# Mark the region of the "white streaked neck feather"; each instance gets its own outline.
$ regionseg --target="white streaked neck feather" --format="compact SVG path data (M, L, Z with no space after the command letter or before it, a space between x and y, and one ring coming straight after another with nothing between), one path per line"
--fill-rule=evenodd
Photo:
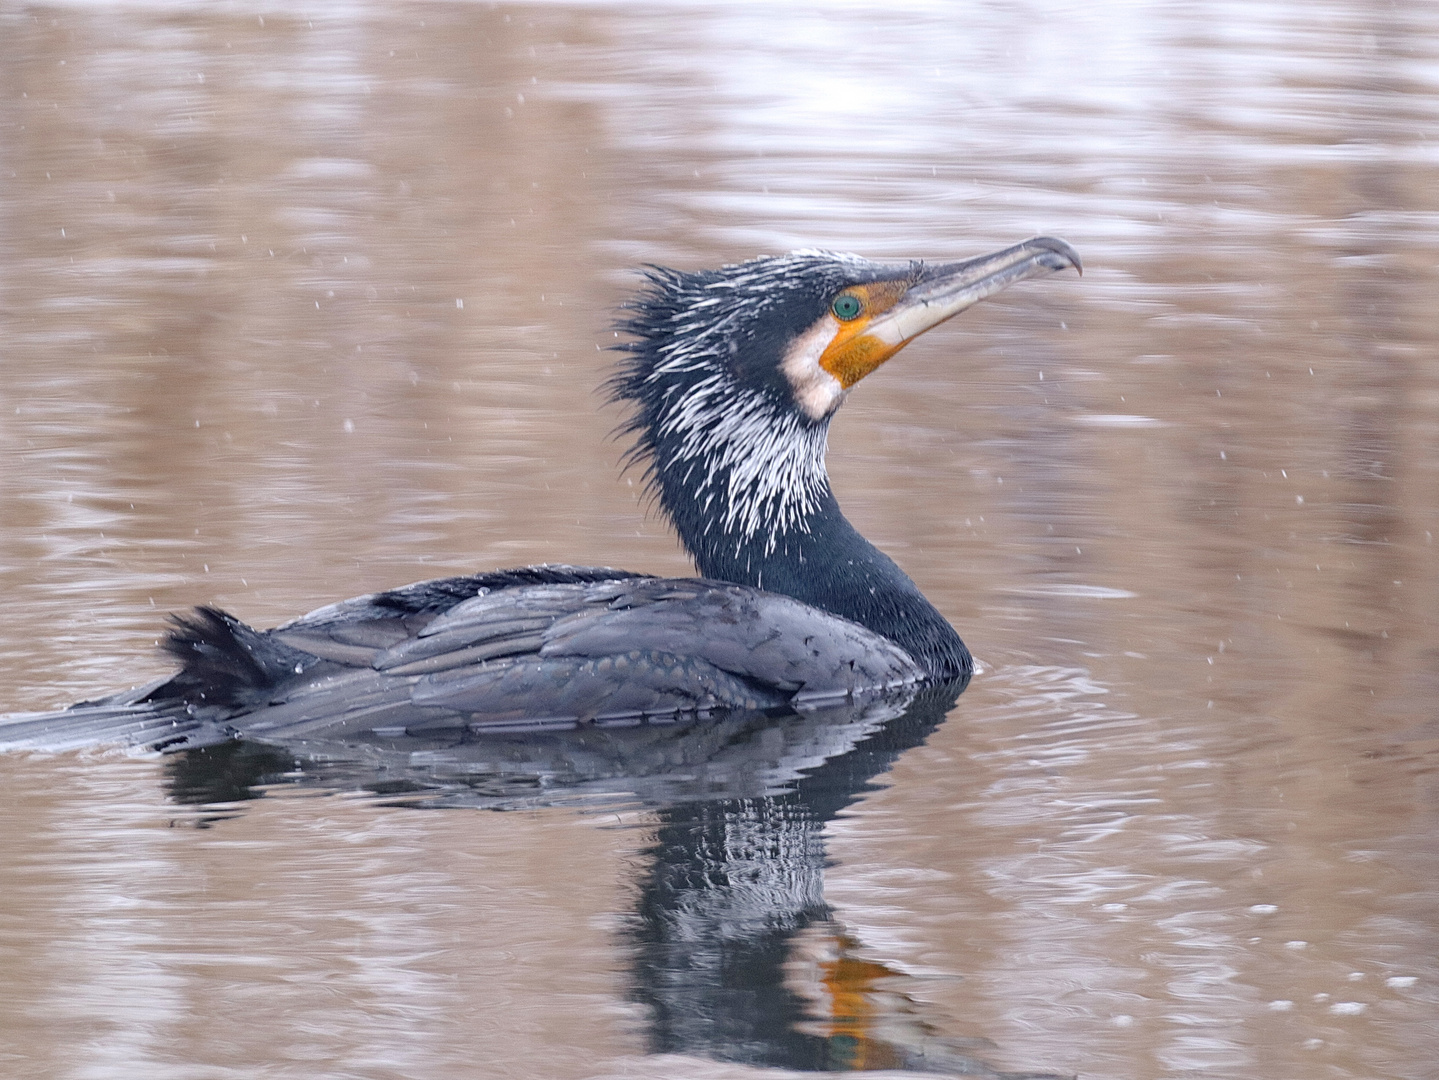
M687 481L703 510L722 532L746 543L761 533L766 537L765 555L771 553L784 533L807 530L807 518L817 510L830 489L824 462L827 446L827 424L808 423L793 412L778 406L764 392L737 388L726 375L713 372L666 407L658 425L661 435L675 440L673 456L663 467Z

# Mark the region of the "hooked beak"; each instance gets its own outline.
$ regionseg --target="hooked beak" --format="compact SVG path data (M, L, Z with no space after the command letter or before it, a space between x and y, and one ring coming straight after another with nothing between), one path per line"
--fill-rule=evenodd
M1071 268L1082 273L1081 259L1070 245L1054 237L1035 237L997 252L963 261L922 267L917 275L902 281L883 281L855 289L871 307L862 317L841 326L820 358L820 365L848 389L916 337L979 302L1027 278Z
M898 347L966 309L1022 280L1069 268L1082 272L1081 260L1072 247L1064 241L1050 237L1036 237L998 252L968 260L926 268L921 277L890 310L874 318L866 332Z

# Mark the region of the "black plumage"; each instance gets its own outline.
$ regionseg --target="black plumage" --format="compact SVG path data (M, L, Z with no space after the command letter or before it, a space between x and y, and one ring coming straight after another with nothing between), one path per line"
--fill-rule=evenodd
M852 385L918 334L1019 279L1080 264L1063 242L1039 237L988 256L950 264L885 264L813 250L690 274L655 267L620 325L630 338L608 392L630 408L631 453L702 577L665 580L608 568L538 566L425 582L333 604L271 630L257 630L212 607L178 617L163 647L181 663L177 674L149 687L72 708L70 732L179 746L230 735L282 738L367 732L411 734L594 722L631 723L723 709L793 710L924 682L966 680L973 665L958 634L895 563L858 534L842 515L823 465L828 424ZM44 717L29 720L37 738L57 731ZM0 741L24 742L26 728L0 729Z

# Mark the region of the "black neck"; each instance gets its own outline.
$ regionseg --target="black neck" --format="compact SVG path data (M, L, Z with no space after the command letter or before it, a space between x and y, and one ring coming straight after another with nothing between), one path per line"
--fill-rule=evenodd
M661 470L659 486L661 501L702 575L784 594L858 623L901 645L937 680L967 678L973 669L970 654L959 636L895 562L860 535L845 518L825 480L818 508L806 516L801 526L782 532L772 544L763 532L746 538L717 528L714 520L698 514L692 494L678 487L671 491Z

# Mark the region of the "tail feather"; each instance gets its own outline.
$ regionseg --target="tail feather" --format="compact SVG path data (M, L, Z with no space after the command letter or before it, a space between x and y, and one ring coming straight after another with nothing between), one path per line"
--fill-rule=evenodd
M285 645L266 633L255 629L216 607L200 606L188 614L171 616L172 625L161 648L180 662L182 670L152 691L145 701L157 703L179 700L193 707L250 708L263 702L272 688L317 662L317 658Z
M319 661L279 642L215 607L199 607L189 614L176 616L161 649L178 660L182 668L173 676L134 689L53 712L0 717L0 749L62 750L109 743L169 751L216 744L235 737L226 721L238 713L266 703L274 686Z
M60 711L0 716L0 750L38 750L52 752L110 744L164 751L196 748L227 741L235 734L224 725L199 719L181 699L155 700L154 693L170 682L166 679L101 699L78 703Z

